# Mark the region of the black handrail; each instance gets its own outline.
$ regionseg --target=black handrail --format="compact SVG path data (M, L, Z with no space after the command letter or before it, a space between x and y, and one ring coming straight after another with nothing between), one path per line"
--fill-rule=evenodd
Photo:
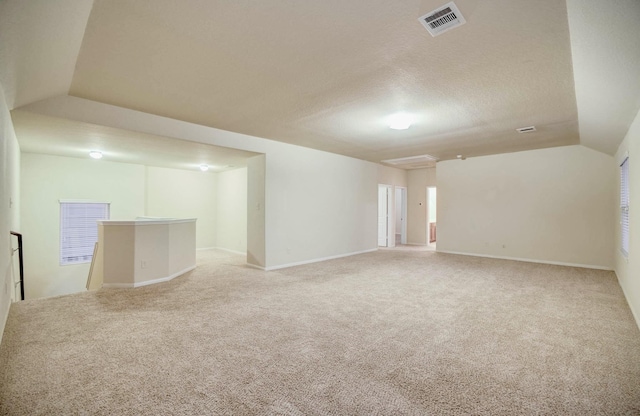
M24 289L24 278L23 257L22 234L16 232L10 231L10 234L16 236L18 240L18 247L15 251L19 251L19 264L20 282L21 300L25 300Z

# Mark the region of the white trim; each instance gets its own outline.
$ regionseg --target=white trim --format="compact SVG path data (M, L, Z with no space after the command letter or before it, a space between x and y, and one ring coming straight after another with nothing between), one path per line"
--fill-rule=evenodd
M106 204L110 204L110 202L101 200L80 199L59 199L58 202L61 203L91 203Z
M622 284L621 280L616 271L615 269L614 272L616 275L617 280L623 292L626 301L628 306L631 311L635 321L639 329L640 329L640 316L637 314L632 302L630 302L630 298L627 293L625 289L625 285Z
M437 253L442 253L460 255L478 257L498 259L526 262L534 263L555 265L571 267L575 267L593 269L609 271L614 271L614 269L610 267L582 264L562 262L533 259L521 258L502 256L498 256L470 253L460 252L444 250L436 250Z
M408 187L398 186L395 188L401 190L401 210L400 214L401 218L401 244L407 244L408 232ZM398 213L395 214L398 215Z
M295 266L302 265L324 261L329 260L352 256L376 251L379 249L378 248L371 249L355 252L326 257L308 260L292 263L282 265L267 267L264 268L265 271L269 271L281 269Z
M245 250L245 252L233 250L221 247L215 247L215 249L216 249L227 252L240 255L245 255L247 254Z
M191 218L189 219L169 219L147 220L130 220L126 221L116 220L98 220L98 224L102 225L111 226L134 225L149 225L170 224L196 222L197 218Z
M393 185L382 184L378 184L378 214L377 218L378 228L378 247L395 247L395 217L391 215L392 211L395 212L395 190ZM380 188L386 188L386 228L385 245L380 245L379 225L380 215L380 195L379 197Z
M158 283L166 282L171 280L196 268L195 264L194 266L190 266L169 276L141 282L129 283L109 283L103 284L102 288L136 288Z
M204 247L202 248L197 248L196 251L198 251L213 250L217 248L218 247Z
M11 304L13 303L10 297L9 298L9 302L8 300L6 310L1 311L2 315L0 318L0 343L1 343L5 328L6 328L6 322L8 321L8 317L10 312Z
M197 248L196 251L215 250L219 250L229 252L235 254L241 255L245 255L247 254L246 251L238 251L225 248L221 247L214 247L216 246L212 247Z
M264 271L267 271L265 267L257 265L252 264L247 262L246 265L247 266L256 269Z

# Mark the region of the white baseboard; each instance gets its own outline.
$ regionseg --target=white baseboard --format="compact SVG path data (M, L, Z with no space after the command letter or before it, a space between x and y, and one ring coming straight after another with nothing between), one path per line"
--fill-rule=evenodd
M10 309L12 302L11 298L9 298L7 304L6 310L1 312L0 313L2 314L0 317L0 343L1 343L4 331L8 318L10 311Z
M212 250L218 248L216 247L206 247L202 248L197 248L196 251Z
M228 252L235 254L244 255L246 255L246 252L238 251L229 249L222 247L208 247L204 248L200 248L196 249L196 251L215 250L220 250Z
M313 263L329 260L352 256L355 255L367 253L377 251L378 247L373 249L371 249L355 252L326 257L313 259L309 260L281 265L268 267L263 268L266 271L271 271L285 268ZM255 266L253 266L259 268L261 267Z
M103 284L102 288L134 288L141 287L153 284L165 282L169 281L183 274L195 269L197 267L194 265L175 273L171 275L164 277L146 281L141 282L129 283L111 283Z
M233 250L221 247L215 247L216 249L224 251L235 254L244 255L248 254L245 252Z
M251 264L247 262L246 265L246 266L257 269L264 271L266 271L265 267L252 264Z
M556 265L563 266L584 268L602 270L609 271L613 271L613 268L609 267L593 265L581 264L562 262L540 260L536 259L520 258L504 256L497 256L473 253L459 252L455 251L441 250L436 249L437 253L442 253L468 256L488 258L509 260L534 263Z
M638 327L640 330L640 317L634 308L633 304L630 301L631 298L629 297L624 285L622 283L620 278L617 273L614 269L618 283L621 288L623 292L624 297Z

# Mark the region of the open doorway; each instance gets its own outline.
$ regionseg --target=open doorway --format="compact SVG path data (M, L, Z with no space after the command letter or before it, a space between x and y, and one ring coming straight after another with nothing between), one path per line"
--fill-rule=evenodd
M435 249L436 245L437 237L437 196L436 187L427 187L427 245L431 248Z
M378 246L383 247L391 247L395 245L395 241L392 234L391 211L392 211L391 198L391 186L387 185L379 185L378 200Z
M395 190L395 245L403 245L407 244L407 220L406 222L407 214L407 188L401 187L396 187Z

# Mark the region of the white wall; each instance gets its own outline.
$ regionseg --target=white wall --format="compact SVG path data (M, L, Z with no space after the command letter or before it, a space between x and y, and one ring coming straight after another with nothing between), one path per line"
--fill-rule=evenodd
M427 186L436 186L436 168L425 168L425 169L408 170L408 225L407 240L408 244L427 245L427 211L428 203L426 190Z
M263 267L266 263L265 213L266 161L266 155L259 155L250 158L247 163L247 264Z
M407 187L407 171L403 169L400 169L382 165L378 165L378 183L398 187Z
M22 153L22 219L25 253L25 289L26 299L70 293L84 290L89 269L89 263L63 266L59 266L59 200L64 199L86 200L110 203L110 219L131 219L145 214L145 167L141 165L115 163L102 160L84 159Z
M612 163L617 173L614 185L616 190L614 203L616 208L615 235L613 255L615 260L615 272L637 322L640 326L640 228L637 224L640 224L640 111L636 116L624 140L619 147L615 158ZM620 212L619 208L620 198L619 191L620 187L619 166L626 154L629 156L629 193L630 197L629 208L630 239L628 258L621 253L620 223Z
M259 179L250 163L248 178L248 206L253 207L249 213L248 234L254 238L264 237L263 242L248 240L249 249L248 262L260 267L275 268L297 263L314 261L329 257L340 256L376 249L376 237L378 165L373 163L338 155L256 137L230 132L69 96L61 96L27 106L23 110L91 123L255 152L264 154L264 206L260 205L261 195L253 196L251 192L261 190L261 184L252 184L253 179ZM264 223L258 220L264 214Z
M267 154L265 204L266 232L266 268L275 268L370 250L377 249L377 165L367 162L325 152L294 146L287 146Z
M15 268L15 276L12 264L12 242L16 246L16 239L10 235L10 231L21 232L20 224L19 205L20 186L19 188L20 168L19 147L16 138L8 107L5 100L3 88L0 83L0 223L0 342L3 333L11 302L14 282L19 280L18 270Z
M110 202L110 219L130 220L140 216L152 216L182 218L198 218L196 225L196 247L201 248L216 247L217 192L218 173L190 171L111 162L103 160L83 159L26 153L22 155L22 211L25 252L26 298L55 296L84 290L90 263L59 266L59 199L77 199ZM246 243L246 226L239 225L235 216L230 221L240 229L225 230L228 239L235 230Z
M438 192L438 251L463 253L555 263L569 264L608 269L613 269L613 235L615 216L612 202L614 198L616 170L611 156L578 145L441 162L437 170Z
M243 253L247 253L247 168L241 168L219 173L217 176L217 185L218 193L216 214L217 218L216 235L216 247L236 252Z
M196 227L196 248L211 248L216 246L217 190L218 174L210 171L206 172L153 167L147 167L146 188L146 207L145 211L147 216L182 218L197 218Z

